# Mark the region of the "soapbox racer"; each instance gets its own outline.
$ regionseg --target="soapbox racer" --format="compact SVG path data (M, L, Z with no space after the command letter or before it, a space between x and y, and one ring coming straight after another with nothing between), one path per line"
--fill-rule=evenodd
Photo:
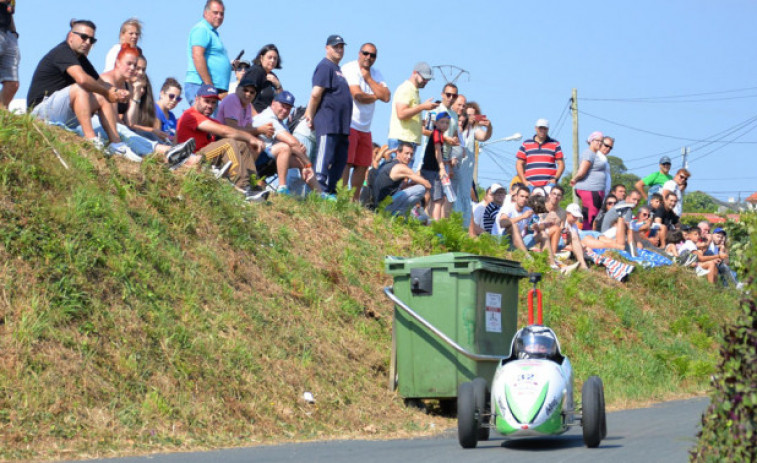
M508 437L533 436L548 436L562 434L572 426L581 425L583 429L583 439L587 447L597 447L606 434L605 401L602 381L596 376L589 377L582 387L582 408L575 413L573 395L573 374L570 360L562 354L556 334L550 328L540 325L529 325L518 331L512 340L510 356L502 359L497 368L488 393L487 381L481 377L461 384L458 391L458 439L462 448L475 448L479 440L488 440L491 428Z

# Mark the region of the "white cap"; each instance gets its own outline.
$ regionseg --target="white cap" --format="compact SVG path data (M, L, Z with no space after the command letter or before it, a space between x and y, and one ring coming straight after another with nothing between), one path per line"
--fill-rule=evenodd
M537 120L535 124L535 127L544 127L549 128L549 122L547 119L541 118Z
M565 211L578 219L583 219L583 215L581 209L579 205L575 203L571 203L566 207Z
M490 187L490 192L491 194L495 194L495 192L501 189L503 189L505 188L501 185L497 183L493 183Z

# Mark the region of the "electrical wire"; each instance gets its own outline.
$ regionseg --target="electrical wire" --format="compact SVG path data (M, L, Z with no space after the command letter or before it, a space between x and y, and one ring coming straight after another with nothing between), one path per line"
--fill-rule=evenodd
M658 100L664 100L682 98L687 98L699 96L717 95L721 94L742 92L747 91L757 90L757 87L747 87L745 88L709 92L675 95L666 96L648 97L617 98L581 98L581 100L590 101L599 101L622 102L634 102Z
M614 121L580 110L577 110L580 114L594 118L605 122L639 132L645 133L662 137L686 141L706 143L713 140L701 139L697 139L675 136L652 131L632 126ZM757 144L757 141L742 141L740 142L732 141L722 143L747 144Z

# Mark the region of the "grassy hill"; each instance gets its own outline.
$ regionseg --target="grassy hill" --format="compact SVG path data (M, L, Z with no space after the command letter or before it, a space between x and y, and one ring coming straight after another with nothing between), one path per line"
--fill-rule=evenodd
M155 158L138 164L105 158L76 136L0 111L0 456L1 460L71 458L248 445L265 442L343 437L381 438L431 432L455 425L453 420L405 408L401 398L386 389L393 309L380 290L392 280L383 273L384 255L416 256L458 249L521 260L491 240L469 240L453 220L428 228L367 213L341 195L336 203L275 197L269 205L246 204L230 186L202 172L169 173ZM593 373L603 376L609 408L617 408L703 393L717 360L717 340L723 323L733 319L736 295L713 289L683 269L637 270L625 286L608 279L600 269L565 277L549 274L543 283L547 322L556 330L580 380ZM543 256L525 262L527 270L549 272ZM313 392L316 402L310 405L300 398L305 391ZM521 301L529 286L521 284Z

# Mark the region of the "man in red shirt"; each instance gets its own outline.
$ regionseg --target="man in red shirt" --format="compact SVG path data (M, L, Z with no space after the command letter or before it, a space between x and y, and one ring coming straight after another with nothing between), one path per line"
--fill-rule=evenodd
M264 148L264 143L259 139L248 132L236 129L222 124L211 117L219 101L219 91L211 85L204 84L199 88L192 106L182 114L177 124L177 142L182 143L190 138L194 138L198 154L187 161L187 165L197 164L207 158L215 167L222 167L231 162L230 167L225 174L239 191L245 193L246 199L254 201L264 200L268 193L267 191L253 191L250 184L250 176L256 173L255 162L259 154Z
M517 153L516 170L521 179L530 189L547 185L553 186L557 184L565 168L560 142L548 136L549 128L549 122L545 119L538 119L535 125L536 133L533 138L525 141Z

